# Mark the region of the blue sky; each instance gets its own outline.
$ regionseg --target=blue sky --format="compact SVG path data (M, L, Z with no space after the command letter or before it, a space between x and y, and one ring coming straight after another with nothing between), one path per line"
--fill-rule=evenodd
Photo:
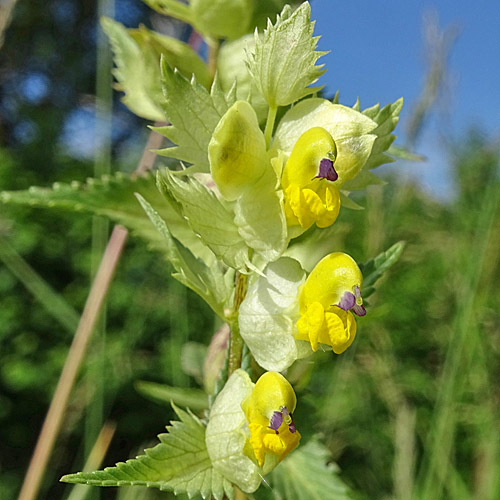
M312 16L316 21L315 33L321 35L319 49L332 51L321 59L329 69L321 81L331 93L340 90L341 103L352 104L359 95L363 108L379 102L385 104L403 96L406 102L398 128L399 142L403 142L407 117L423 86L426 56L423 35L423 14L433 11L437 13L441 28L454 23L459 27L460 34L452 50L449 62L449 88L440 100L438 107L447 109L447 114L432 117L417 147L419 152L427 156L429 161L416 170L419 180L437 196L446 196L451 193L452 183L448 173L441 135L443 131L456 137L473 125L480 126L489 137L497 136L500 129L500 55L500 3L493 0L459 2L448 0L436 2L372 0L352 0L335 2L331 0L313 0L312 4Z

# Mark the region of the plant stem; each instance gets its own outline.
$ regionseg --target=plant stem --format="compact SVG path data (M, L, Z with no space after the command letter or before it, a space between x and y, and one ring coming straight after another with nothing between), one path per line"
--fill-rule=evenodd
M208 39L207 42L209 48L208 59L208 68L213 80L215 76L217 68L217 63L220 46L220 39Z
M231 329L229 350L228 365L228 378L236 370L241 367L242 355L244 342L239 332L238 319L238 314L239 308L247 292L248 280L248 275L237 272L236 276L235 293L234 304L230 323Z
M268 114L265 128L265 132L266 148L269 149L270 144L275 121L277 112L277 107L275 106L270 106L268 112Z

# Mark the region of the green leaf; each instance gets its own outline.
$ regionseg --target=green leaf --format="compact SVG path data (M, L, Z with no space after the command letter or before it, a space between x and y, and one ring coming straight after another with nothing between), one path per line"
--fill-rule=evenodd
M267 478L274 493L274 499L299 500L349 500L353 499L347 487L338 476L339 470L336 464L330 462L330 455L326 447L316 439L312 439L306 444L301 446L287 457L283 461ZM258 491L255 498L259 498Z
M282 371L290 366L297 358L306 356L312 352L308 343L301 341L296 341L294 337L296 322L298 318L298 290L305 280L305 273L297 261L288 257L284 257L266 266L263 276L257 278L250 286L240 307L238 321L241 335L258 364L267 370Z
M212 466L208 453L205 441L205 427L197 417L190 412L186 412L172 405L180 421L174 421L167 427L168 433L159 435L160 443L153 448L145 450L145 455L119 463L114 467L108 467L101 471L86 473L69 474L61 478L62 482L92 485L97 486L143 486L154 487L176 493L187 493L190 498L199 494L205 499L213 497L217 500L221 500L225 494L231 500L234 494L233 486L216 470Z
M189 24L193 24L191 11L188 5L177 0L143 0L147 5L156 11L163 15L170 16L180 20Z
M131 232L144 239L156 249L164 252L167 248L163 238L150 223L147 216L135 197L135 192L151 201L160 215L166 222L173 236L197 257L202 259L210 266L215 260L214 256L193 233L184 219L178 215L176 211L161 194L156 187L154 176L149 173L145 175L127 175L120 172L113 176L104 176L100 179L88 178L87 183L73 182L71 184L55 183L52 188L31 187L29 190L5 192L0 192L0 201L5 203L25 205L35 207L45 207L62 209L104 216L127 227Z
M319 37L313 37L314 23L310 22L310 4L306 1L292 14L290 6L286 5L274 25L269 21L262 39L255 33L255 53L249 56L249 69L258 88L270 106L274 108L291 104L310 94L317 92L320 87L308 87L313 83L324 73L322 66L317 66L316 61L327 52L320 52L315 50Z
M249 31L253 7L253 0L190 0L191 11L195 28L204 35L214 38L226 38L235 39L240 37Z
M378 279L393 265L398 261L403 251L406 244L404 241L399 241L384 252L383 252L373 259L359 265L363 275L363 290L362 292L363 298L366 298L376 290L373 286Z
M224 319L224 307L229 298L232 293L232 286L229 285L219 262L213 262L211 266L207 266L202 260L195 258L191 252L181 245L171 234L166 223L152 206L140 195L136 194L139 201L147 215L167 244L167 257L177 272L174 277L201 296L220 317Z
M208 408L208 398L206 394L203 390L197 389L177 387L172 387L167 385L145 381L137 381L135 385L136 390L143 395L155 401L169 405L173 402L176 404L188 407L196 411L203 410Z
M108 36L112 46L116 68L112 71L118 83L117 89L124 91L125 95L122 100L136 115L149 119L159 121L165 121L165 114L163 108L164 98L161 87L160 60L162 54L170 66L177 68L180 73L189 78L194 74L200 83L208 87L211 79L207 66L188 44L167 36L161 35L142 26L138 29L130 30L114 20L104 17L101 21L103 29Z
M157 153L191 163L197 171L209 172L208 145L219 121L236 99L236 91L235 86L226 94L222 91L219 82L215 78L210 94L194 77L190 82L178 72L171 69L166 59L162 59L161 66L163 91L165 96L164 107L166 115L171 125L154 129L172 141L176 146L160 150Z
M393 158L385 154L395 139L395 135L391 134L399 120L399 116L403 105L403 97L392 103L380 109L380 103L361 112L379 125L371 133L377 136L372 148L371 154L364 167L367 169L371 169L381 165L381 164L393 162Z
M355 177L347 181L343 184L342 189L349 192L362 190L371 185L383 185L387 183L381 179L368 169L363 168Z
M187 221L192 229L210 249L230 267L244 271L247 267L252 267L249 257L247 245L239 233L234 220L234 214L230 208L219 201L213 192L192 177L188 177L182 180L174 176L169 171L165 171L158 175L158 186L169 202L174 205Z

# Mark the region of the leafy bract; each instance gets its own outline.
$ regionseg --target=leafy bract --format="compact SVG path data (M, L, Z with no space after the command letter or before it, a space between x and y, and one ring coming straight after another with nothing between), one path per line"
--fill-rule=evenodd
M203 172L209 172L208 147L212 134L221 118L235 101L236 97L235 86L226 94L222 91L216 78L209 93L194 77L190 82L177 71L171 68L165 58L161 60L162 83L165 100L164 105L165 113L171 125L154 129L172 141L176 146L160 150L158 154L178 159L193 164L193 169Z
M206 431L206 440L208 452L214 468L227 479L236 485L246 493L251 493L257 489L261 482L260 469L254 462L243 453L247 439L247 435L244 430L247 423L245 415L241 407L241 403L252 391L254 386L245 370L238 369L230 377L222 390L218 395L211 409L209 420Z
M166 250L165 241L150 223L145 212L133 194L138 193L151 202L167 225L173 236L197 257L205 261L208 265L212 265L215 260L214 256L191 230L186 222L156 188L154 176L149 173L145 175L129 175L118 173L113 176L104 176L99 179L89 178L86 183L74 182L70 184L56 183L50 188L32 187L28 190L4 192L0 193L0 202L18 204L36 207L56 208L104 216L109 218L115 222L122 224L134 233L144 239L155 248L162 251Z
M101 21L104 30L110 40L113 50L116 68L112 71L118 83L116 87L126 93L122 100L136 115L152 120L165 121L165 115L162 105L164 98L162 93L160 77L160 57L162 54L170 66L177 68L180 73L189 78L194 74L201 84L208 87L211 79L208 69L201 59L188 44L167 36L161 35L142 26L138 29L127 29L119 23L111 19L103 17Z
M190 498L199 494L205 499L213 498L220 500L226 495L231 500L234 494L233 485L212 467L205 441L205 427L197 417L190 412L186 412L174 406L173 407L180 421L174 421L166 428L169 432L158 436L161 442L153 448L145 450L145 455L119 463L114 467L108 467L101 471L71 474L60 478L62 482L85 484L97 486L143 486L154 487L176 493L187 493Z
M297 261L288 257L284 257L268 265L264 271L264 275L258 278L249 288L245 298L240 307L239 316L239 323L240 333L255 359L265 370L281 371L287 368L298 358L303 357L311 353L310 346L307 342L295 341L294 334L296 330L295 324L298 318L298 299L299 287L305 282L305 273Z
M374 168L382 164L394 161L391 157L384 153L389 149L395 138L391 133L394 129L399 121L399 117L403 104L403 97L391 104L388 104L382 108L378 104L370 108L365 109L362 113L377 123L378 127L371 132L377 136L377 138L374 143L371 155L364 168L370 169Z
M297 2L287 2L287 0L254 0L254 7L252 20L251 25L255 27L260 30L263 30L266 26L269 18L273 18L280 12L281 12L286 3L291 3L293 4Z
M240 270L245 270L247 266L251 266L247 246L238 231L232 211L220 202L213 192L192 177L181 179L164 170L163 173L158 175L158 186L169 202L176 207L179 212L188 222L193 231L199 236L202 242L212 250L214 254L224 261L230 267Z
M152 206L141 196L137 194L138 199L150 219L167 244L167 257L177 272L173 276L186 286L201 296L220 317L224 318L224 307L232 292L231 273L225 273L220 263L215 262L208 266L202 261L193 256L191 252L180 244L171 234L166 223Z
M271 107L285 106L319 90L319 87L308 87L313 83L324 73L322 66L317 66L316 61L327 52L315 51L318 37L313 37L314 23L310 21L310 4L306 1L293 14L289 5L285 6L281 14L273 26L270 20L262 38L255 34L255 51L249 58L249 69L259 90Z
M363 298L366 298L375 291L374 284L388 269L398 261L404 249L406 243L403 241L399 241L384 252L383 252L376 257L360 265L359 266L363 274Z
M347 487L338 476L338 467L333 463L328 463L330 459L329 453L325 446L316 439L312 439L306 444L300 447L292 453L266 478L269 482L276 498L291 500L317 500L321 499L336 500L349 500L353 499ZM260 490L255 495L256 499L260 499Z

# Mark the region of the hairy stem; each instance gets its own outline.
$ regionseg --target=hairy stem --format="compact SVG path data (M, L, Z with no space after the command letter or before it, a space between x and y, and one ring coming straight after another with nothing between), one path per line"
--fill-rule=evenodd
M270 145L270 144L275 121L277 112L277 107L275 106L270 106L268 112L268 114L265 129L265 134L266 146L268 150Z
M239 331L238 320L237 322L239 308L247 292L248 280L248 275L244 274L238 272L236 276L236 282L234 303L233 310L231 315L232 321L230 321L231 330L230 339L228 363L228 378L236 370L241 367L242 355L244 343Z

